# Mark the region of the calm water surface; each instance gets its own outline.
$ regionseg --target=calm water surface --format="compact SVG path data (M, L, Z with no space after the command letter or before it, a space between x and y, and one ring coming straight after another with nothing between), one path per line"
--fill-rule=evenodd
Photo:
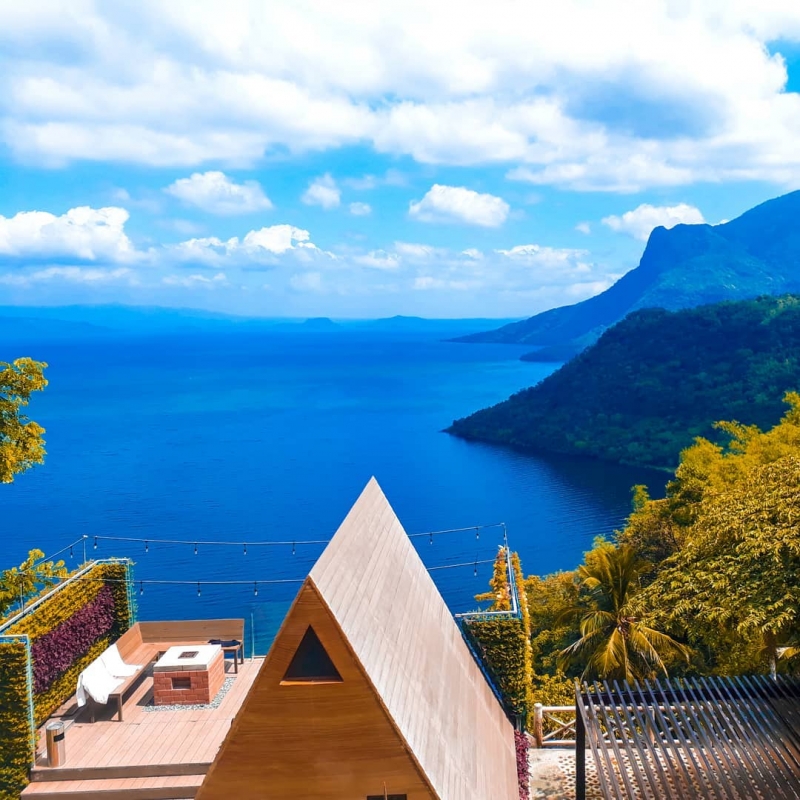
M505 521L511 546L520 552L525 573L543 573L574 567L595 536L613 532L630 510L630 486L644 481L659 495L665 479L659 474L577 460L536 457L501 448L462 441L439 432L455 418L499 401L548 375L555 366L520 362L522 347L446 343L429 335L368 332L247 334L234 331L39 343L24 352L49 363L49 388L31 401L30 415L47 428L47 463L0 489L0 565L18 564L32 546L53 552L84 534L147 538L292 541L329 538L371 475L376 476L408 533ZM96 551L91 538L89 556L131 555L140 579L262 581L305 577L321 546L249 548L173 545L99 541ZM296 584L247 586L204 586L198 598L196 582L182 586L146 586L138 599L141 618L253 617L256 652L264 651L296 588ZM467 562L471 566L432 573L453 611L473 609L473 594L484 590L491 568L473 562L492 558L500 541L500 528L481 532L414 540L427 566Z

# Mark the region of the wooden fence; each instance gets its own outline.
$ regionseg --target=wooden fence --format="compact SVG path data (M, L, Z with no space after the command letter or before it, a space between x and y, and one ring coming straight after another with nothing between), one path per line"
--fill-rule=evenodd
M574 746L576 741L576 709L574 705L566 706L546 706L539 703L534 704L533 745L538 748L547 746Z

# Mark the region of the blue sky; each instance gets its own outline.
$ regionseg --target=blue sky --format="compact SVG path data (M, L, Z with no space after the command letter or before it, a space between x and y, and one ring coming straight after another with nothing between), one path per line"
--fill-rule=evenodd
M450 3L219 1L22 3L0 1L0 304L122 303L171 305L268 316L525 316L592 296L636 265L653 226L729 220L758 203L800 186L800 5L786 0L641 0L567 0L557 4L511 2Z

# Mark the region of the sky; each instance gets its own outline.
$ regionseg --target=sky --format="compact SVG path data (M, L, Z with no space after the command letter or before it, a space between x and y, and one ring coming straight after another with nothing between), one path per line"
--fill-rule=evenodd
M719 224L772 197L800 188L800 4L795 0L477 0L471 2L256 0L117 0L113 3L0 0L0 305L124 304L192 307L245 315L352 318L402 314L435 317L523 317L598 294L637 264L652 228L683 223Z

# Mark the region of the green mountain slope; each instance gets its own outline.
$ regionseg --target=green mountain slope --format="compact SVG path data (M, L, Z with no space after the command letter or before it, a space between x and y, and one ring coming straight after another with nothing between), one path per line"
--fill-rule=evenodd
M639 265L603 293L575 305L552 309L525 320L493 330L463 337L457 341L523 343L539 346L575 344L578 350L596 340L602 332L634 310L657 307L674 310L727 300L747 299L761 295L800 291L800 190L769 201L722 225L679 225L669 230L659 226L652 232Z
M720 434L711 426L719 418L767 427L776 424L783 414L783 393L800 388L800 296L788 295L710 305L674 312L661 309L646 309L633 313L603 334L599 341L536 386L513 395L509 400L455 422L447 432L469 439L508 444L530 450L584 455L629 464L668 468L676 466L679 452L699 434L713 439Z

